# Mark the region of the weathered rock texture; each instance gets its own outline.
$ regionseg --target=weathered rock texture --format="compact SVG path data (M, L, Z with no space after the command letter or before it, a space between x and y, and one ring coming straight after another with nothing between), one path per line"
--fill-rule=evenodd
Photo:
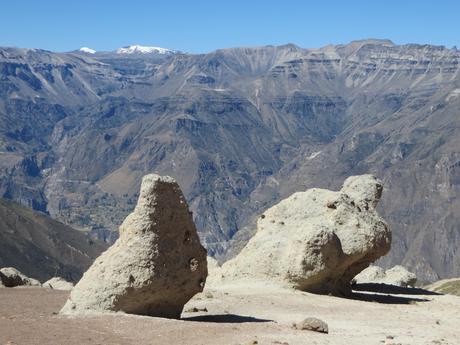
M194 295L203 290L207 272L206 251L200 243L192 217L180 188L173 178L150 174L143 177L139 199L134 211L126 218L120 228L120 239L97 259L73 290L69 299L63 308L62 313L78 313L120 311L128 313L166 317L179 317L185 303Z
M339 192L320 189L311 189L304 192L298 192L269 209L259 218L256 233L237 257L225 263L221 270L222 279L234 279L269 280L279 282L306 291L343 295L351 292L350 280L371 263L389 251L391 240L391 233L385 222L380 218L375 209L382 192L382 183L372 175L363 175L348 178Z
M41 286L40 281L28 277L23 274L18 270L12 267L7 267L0 269L0 280L3 286L7 287L26 286Z
M372 283L386 284L404 287L410 286L414 286L417 281L417 277L414 273L410 272L402 266L398 265L390 269L386 270L378 266L371 266L367 268L360 273L353 279L353 283L361 284Z
M43 287L52 289L57 290L64 290L69 291L73 289L74 285L73 283L69 282L64 279L60 277L54 277L42 284Z

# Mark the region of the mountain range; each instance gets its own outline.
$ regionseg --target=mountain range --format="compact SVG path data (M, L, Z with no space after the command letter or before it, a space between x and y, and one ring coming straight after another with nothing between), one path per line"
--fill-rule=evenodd
M430 281L460 275L460 51L439 46L415 44L397 45L388 40L369 39L314 49L306 49L292 45L221 49L205 54L189 54L168 50L167 55L160 50L131 53L79 51L59 53L36 49L0 48L0 195L50 215L60 221L108 241L115 239L117 227L134 206L142 175L151 172L171 175L177 179L187 198L202 240L212 255L223 259L238 251L255 230L254 220L265 209L296 191L314 187L338 189L347 176L370 172L382 179L386 185L379 210L393 230L392 250L379 264L386 266L402 263L417 274L421 280Z

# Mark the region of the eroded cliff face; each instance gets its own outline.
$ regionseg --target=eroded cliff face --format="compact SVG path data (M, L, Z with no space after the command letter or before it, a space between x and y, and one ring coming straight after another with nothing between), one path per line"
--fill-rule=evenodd
M459 139L460 80L459 69L460 51L427 45L395 45L388 41L367 40L316 49L303 49L294 45L225 49L202 55L173 54L166 56L122 57L107 53L91 55L8 48L0 49L0 146L0 194L38 209L47 210L52 216L79 228L90 230L101 237L109 237L134 206L142 175L153 171L174 176L182 187L204 243L215 256L227 255L229 247L240 248L255 228L251 223L258 213L294 192L312 187L337 188L346 176L371 172L384 180L386 192L378 209L394 231L392 250L382 264L391 265L402 263L423 279L431 280L460 274L457 249L460 245L459 225L460 147Z

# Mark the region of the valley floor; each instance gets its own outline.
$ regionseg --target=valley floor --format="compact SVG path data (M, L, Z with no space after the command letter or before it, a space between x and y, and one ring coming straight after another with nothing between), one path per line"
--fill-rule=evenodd
M446 295L438 295L419 289L390 289L386 291L379 285L379 293L375 292L377 286L367 286L372 292L357 291L353 299L348 299L297 292L259 284L245 285L229 285L207 290L193 299L185 306L182 320L175 320L119 314L78 317L61 316L57 314L68 296L68 292L37 288L0 288L0 344L16 345L37 344L140 344L217 344L221 345L254 344L303 344L413 344L417 345L432 344L460 344L460 297ZM329 335L307 331L295 330L291 325L308 317L318 317L329 324ZM208 309L204 311L193 312L193 308L197 310Z

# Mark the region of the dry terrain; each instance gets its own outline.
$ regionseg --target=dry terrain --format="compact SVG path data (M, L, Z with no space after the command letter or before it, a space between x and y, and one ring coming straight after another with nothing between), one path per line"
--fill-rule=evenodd
M187 303L181 320L176 320L120 314L73 317L57 315L69 293L41 288L0 288L0 344L20 345L31 344L183 344L189 345L198 344L290 344L405 344L421 345L426 344L460 344L459 323L460 298L448 295L439 295L420 289L394 288L379 286L378 291L376 285L361 286L368 291L355 291L354 300L285 290L276 287L253 283L244 285L222 286L218 289L208 289ZM310 316L320 318L329 324L329 335L292 329L292 324Z

